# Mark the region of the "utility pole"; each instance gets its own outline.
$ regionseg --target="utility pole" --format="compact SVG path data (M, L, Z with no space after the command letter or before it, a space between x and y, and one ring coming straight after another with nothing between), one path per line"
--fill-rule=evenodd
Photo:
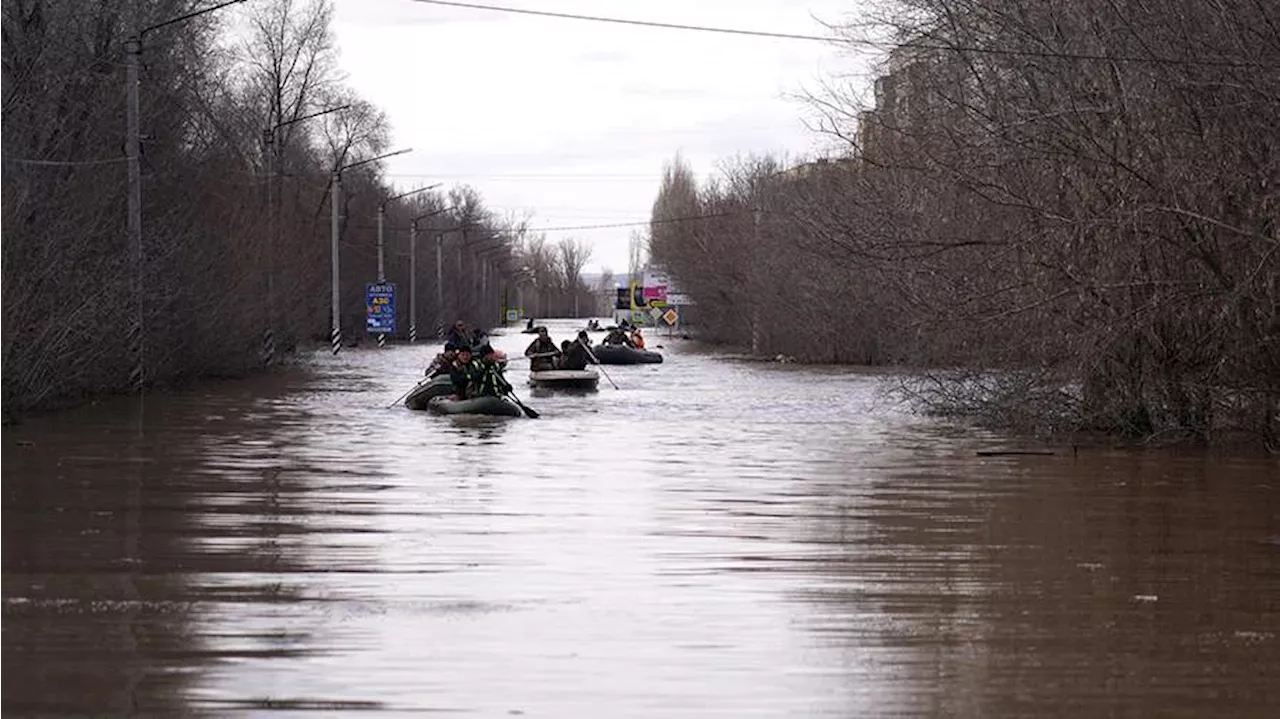
M416 313L417 306L416 297L416 280L417 276L416 265L417 251L416 251L418 227L419 221L445 212L451 209L446 207L412 218L410 226L410 314L409 337L410 343L415 343L417 338ZM437 246L437 287L439 282L439 250Z
M266 268L266 325L263 333L261 362L268 367L274 360L275 350L274 325L274 271L276 240L275 233L275 210L274 191L275 167L274 131L266 128L263 132L264 160L266 175L267 215Z
M146 383L144 290L145 256L143 242L141 209L142 205L140 159L141 150L139 69L143 38L149 32L194 18L247 0L229 0L216 5L142 28L125 41L126 117L126 135L125 148L127 164L127 233L132 252L133 275L134 315L130 333L130 341L134 362L130 376L131 384L141 394Z
M752 287L748 286L748 299L751 303L752 310L751 327L751 343L753 355L758 355L760 346L760 336L759 305L758 298L752 296ZM751 254L753 258L758 256L761 239L760 227L761 223L761 208L757 205L753 210L753 245ZM753 276L757 270L754 261L749 270Z
M332 352L336 355L341 348L340 289L340 276L339 272L340 250L339 236L340 230L341 175L343 171L401 154L412 152L411 147L338 167L333 172L331 182L331 305L331 338Z
M416 343L416 275L416 251L418 224L418 219L414 218L411 222L410 229L410 301L409 340L411 344Z
M438 187L443 183L438 183L400 194L387 199L379 204L377 215L377 282L381 284L386 282L385 267L385 253L384 230L386 205L392 202L407 196L431 190ZM385 333L379 333L377 339L378 346L381 348L385 346ZM416 219L411 225L416 228ZM411 282L411 295L412 297L412 280ZM414 262L411 258L411 267Z
M133 271L134 318L131 324L130 341L134 364L131 370L131 383L140 393L145 385L145 336L143 290L144 261L141 214L139 67L141 48L141 33L128 39L125 46L126 84L126 153L128 169L127 217L127 230L132 253Z
M339 265L340 250L339 246L340 224L340 194L341 170L333 172L331 180L331 350L334 355L338 354L341 348L340 294L339 285L340 278Z
M442 249L443 241L443 233L437 233L436 238L436 255L435 259L436 281L436 310L437 316L436 320L437 332L443 336L444 331L443 278L442 266L443 262L443 253Z
M274 333L276 324L275 279L276 259L280 224L277 219L276 204L278 173L281 164L279 155L281 146L276 140L276 132L280 129L299 122L350 108L350 105L342 105L280 122L263 130L267 192L267 222L268 228L265 254L266 292L266 325L263 332L262 361L265 366L274 363L276 348Z

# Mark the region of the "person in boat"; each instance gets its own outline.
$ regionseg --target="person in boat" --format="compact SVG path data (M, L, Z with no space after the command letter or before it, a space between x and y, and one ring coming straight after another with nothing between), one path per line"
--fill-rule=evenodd
M457 400L467 398L481 371L479 363L474 360L472 349L469 345L464 345L456 349L455 359L449 373L453 386L454 391L452 399Z
M642 350L645 349L645 341L640 329L638 327L633 330L631 336L632 343L635 348Z
M538 327L536 337L523 354L531 359L530 371L541 371L556 369L556 358L562 355L562 351L549 336L549 332L546 327Z
M586 341L584 339L586 334L584 330L573 343L565 342L566 346L560 359L559 368L565 370L585 370L590 362Z
M426 369L425 374L426 378L434 378L438 376L449 372L456 358L457 348L453 343L446 343L442 352L435 357Z
M489 344L489 338L487 334L479 328L476 328L471 331L471 343L472 347L477 348L485 346Z
M599 322L594 318L589 320L587 326L587 330L592 331L599 331L600 327Z
M592 343L590 338L586 331L579 331L577 337L577 341L587 347L590 347Z
M613 327L602 341L602 345L609 346L624 346L633 347L635 346L631 339L622 327Z
M527 319L526 328L524 328L528 331L534 331L534 319L531 317Z
M468 397L492 396L499 397L509 394L513 388L506 380L503 371L503 366L498 353L491 346L486 344L479 349L477 354L481 357L478 363L479 371L471 377L471 382Z
M457 347L464 345L471 345L471 338L467 329L466 323L462 320L457 320L449 331L445 338L447 343L452 343Z

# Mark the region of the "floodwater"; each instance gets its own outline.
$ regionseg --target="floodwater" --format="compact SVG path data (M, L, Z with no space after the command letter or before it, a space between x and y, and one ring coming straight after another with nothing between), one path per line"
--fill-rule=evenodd
M116 401L26 422L3 433L3 715L139 716L744 717L999 716L1274 717L1280 700L1280 463L1205 453L1052 448L1052 455L979 456L979 451L1028 445L908 415L877 397L877 378L864 373L726 361L680 342L650 337L665 348L665 364L605 368L615 383L583 397L520 395L541 419L441 418L395 405L438 346L360 348L261 378L148 397L142 417L133 401ZM529 337L513 333L494 342L518 356Z

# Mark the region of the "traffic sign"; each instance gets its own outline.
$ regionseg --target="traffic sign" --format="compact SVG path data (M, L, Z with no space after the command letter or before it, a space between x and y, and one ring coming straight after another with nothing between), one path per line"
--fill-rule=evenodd
M505 315L507 322L517 322L519 319L520 313L518 309L507 309Z
M385 282L383 283L366 283L366 329L367 333L386 334L396 334L396 287L394 283Z
M679 316L675 309L669 309L662 315L662 319L667 322L668 325L675 325L679 318Z

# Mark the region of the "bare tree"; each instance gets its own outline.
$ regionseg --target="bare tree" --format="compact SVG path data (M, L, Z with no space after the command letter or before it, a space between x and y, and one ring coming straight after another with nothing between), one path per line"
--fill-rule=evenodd
M563 274L563 286L568 295L569 303L573 317L581 317L580 306L581 297L585 289L582 282L581 271L589 260L592 253L590 246L584 241L572 238L564 238L558 243L557 247L559 254L559 268Z

